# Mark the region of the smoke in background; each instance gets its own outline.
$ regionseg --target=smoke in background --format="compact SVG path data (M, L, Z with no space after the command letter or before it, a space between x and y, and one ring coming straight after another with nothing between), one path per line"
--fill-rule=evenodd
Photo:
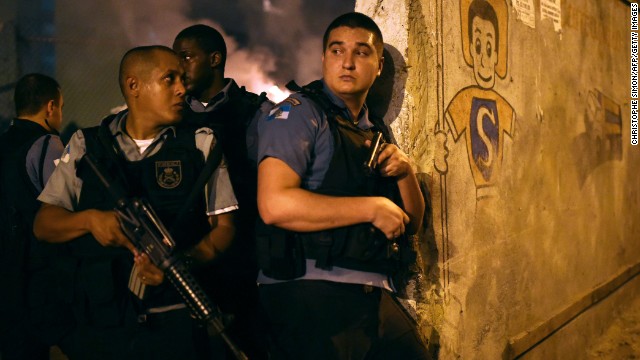
M120 59L124 52L135 46L155 44L171 45L176 34L185 27L198 23L202 23L216 28L224 35L229 51L225 76L234 78L240 84L255 92L267 91L276 102L284 96L283 85L293 79L302 84L321 77L322 34L329 22L338 15L353 10L355 1L335 0L316 1L310 0L248 0L226 1L184 0L140 0L133 2L122 0L110 0L98 2L80 2L69 0L58 0L56 10L56 47L57 77L61 84L65 98L65 122L74 121L82 127L94 125L112 109L124 103L117 84L117 72Z

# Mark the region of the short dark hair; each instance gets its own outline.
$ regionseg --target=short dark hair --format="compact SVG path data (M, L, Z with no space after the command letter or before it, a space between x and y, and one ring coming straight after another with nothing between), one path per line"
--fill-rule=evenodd
M475 0L469 5L468 18L468 36L470 40L473 39L473 30L472 25L474 17L477 17L483 20L491 22L493 24L495 31L495 51L498 51L499 45L499 34L498 19L495 10L490 3L485 0Z
M221 67L224 68L226 63L227 51L225 40L219 31L209 26L202 24L197 24L183 29L176 37L174 41L181 39L191 39L195 40L200 48L207 53L220 52L222 55Z
M15 109L17 116L32 115L36 114L52 100L57 103L60 99L61 92L60 86L56 80L48 76L37 73L31 73L20 78L16 84L14 96Z
M351 28L361 28L371 32L374 36L374 45L380 56L382 56L384 44L382 33L375 21L366 15L358 12L350 12L339 16L330 23L325 32L323 38L323 52L326 50L329 37L332 30L343 26Z
M175 55L175 52L169 47L161 45L153 45L149 46L141 46L132 48L125 53L121 60L119 68L119 83L123 96L125 93L124 89L126 85L125 82L127 73L137 64L141 62L149 62L151 56L153 52L160 51L167 52ZM146 70L151 71L151 67L147 67Z

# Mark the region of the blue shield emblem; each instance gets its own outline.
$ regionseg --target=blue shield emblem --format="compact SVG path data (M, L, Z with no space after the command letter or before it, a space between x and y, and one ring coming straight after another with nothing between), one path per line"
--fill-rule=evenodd
M470 118L470 134L473 160L486 182L489 182L494 168L498 160L499 138L499 131L500 127L496 102L492 100L477 98L473 97Z

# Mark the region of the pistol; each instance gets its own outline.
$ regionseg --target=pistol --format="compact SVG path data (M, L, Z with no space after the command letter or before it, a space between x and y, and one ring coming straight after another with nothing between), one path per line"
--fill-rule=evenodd
M369 152L363 165L364 165L365 172L369 175L373 174L377 168L378 162L378 157L383 145L385 142L381 132L375 132L369 149Z

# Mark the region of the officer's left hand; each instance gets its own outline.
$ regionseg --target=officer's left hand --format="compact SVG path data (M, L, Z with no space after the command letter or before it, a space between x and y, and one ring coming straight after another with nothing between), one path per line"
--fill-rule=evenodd
M162 270L161 270L153 264L151 262L147 255L143 253L139 253L134 256L134 261L139 270L138 271L138 276L142 283L153 286L158 286L163 282L164 278L164 274Z
M411 173L411 165L408 156L394 144L385 143L378 157L378 168L381 175L387 177L396 177L400 180Z

